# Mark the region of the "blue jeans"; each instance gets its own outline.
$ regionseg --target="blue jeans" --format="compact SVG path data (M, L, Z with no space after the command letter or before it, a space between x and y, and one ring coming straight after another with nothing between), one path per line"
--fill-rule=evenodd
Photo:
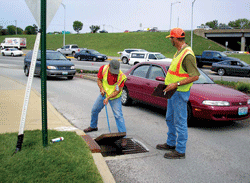
M109 103L113 112L115 118L118 131L119 132L126 132L125 122L124 119L122 111L122 108L121 97L118 98L113 100L109 100ZM91 120L90 127L92 128L96 128L98 123L98 116L101 111L104 107L103 101L105 98L100 94L94 104L91 113Z
M176 91L173 96L169 99L168 100L167 110L166 117L166 122L169 130L167 134L168 136L167 140L167 144L170 146L176 146L176 151L180 153L185 153L186 149L186 143L188 138L187 117L187 103L189 99L190 93L190 91L186 92L182 92Z

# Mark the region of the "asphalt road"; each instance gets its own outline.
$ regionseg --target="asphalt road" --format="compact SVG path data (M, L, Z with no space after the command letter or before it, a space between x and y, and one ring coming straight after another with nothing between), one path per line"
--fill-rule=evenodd
M197 125L189 129L189 137L187 145L186 159L182 160L168 160L163 158L165 151L156 150L155 147L158 143L165 143L166 138L167 128L165 121L165 111L147 106L142 104L135 104L128 107L123 107L124 116L128 133L128 136L138 141L150 151L150 152L131 155L108 157L105 158L108 166L117 182L182 182L215 182L250 182L250 168L249 164L250 160L250 120L224 123L218 123L199 120ZM47 93L48 99L57 110L61 113L75 126L81 130L89 126L91 107L92 107L99 92L96 82L78 78L72 80L60 79L49 79L47 82ZM9 57L4 58L0 56L0 75L7 76L24 84L27 84L27 79L24 75L22 68L23 59L19 57L15 58ZM90 133L93 138L105 133L109 133L107 125L105 110L99 114L99 131ZM112 132L117 132L115 121L109 106L108 110ZM39 77L35 77L33 81L32 87L40 92L40 85L41 81ZM87 62L82 63L84 66ZM93 63L89 62L90 66Z

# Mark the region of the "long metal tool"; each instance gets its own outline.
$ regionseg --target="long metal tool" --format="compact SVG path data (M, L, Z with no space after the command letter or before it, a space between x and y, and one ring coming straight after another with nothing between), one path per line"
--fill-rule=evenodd
M105 105L106 114L107 120L109 130L110 134L111 132L109 121L108 113L107 109L107 105ZM103 98L105 99L105 95Z

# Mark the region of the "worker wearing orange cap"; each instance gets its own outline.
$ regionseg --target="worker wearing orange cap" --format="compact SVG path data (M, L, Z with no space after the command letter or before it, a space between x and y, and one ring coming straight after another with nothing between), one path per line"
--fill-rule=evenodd
M174 28L166 38L170 38L172 45L177 48L177 52L174 56L171 64L165 79L165 84L168 86L163 90L166 92L176 89L176 91L170 99L168 99L168 103L166 117L166 121L168 128L168 137L166 143L157 145L156 148L162 150L168 150L169 152L164 154L164 158L171 159L185 159L186 144L188 136L187 125L187 107L190 94L190 89L194 81L198 80L200 74L197 68L195 56L191 48L185 42L185 32L180 28Z

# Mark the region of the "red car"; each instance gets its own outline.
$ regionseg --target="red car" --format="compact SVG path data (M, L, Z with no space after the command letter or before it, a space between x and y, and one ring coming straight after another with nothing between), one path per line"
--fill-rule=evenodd
M190 98L188 104L188 121L192 117L217 121L229 121L240 120L245 119L250 117L250 97L243 93L239 91L215 84L206 74L199 69L200 74L199 80L195 81L191 89ZM122 95L122 104L127 105L131 104L132 100L148 103L147 104L165 109L167 108L167 99L152 96L155 87L157 87L159 83L164 83L165 77L168 69L171 63L167 62L159 61L153 62L145 62L138 64L134 66L129 70L125 73L128 79L125 83Z

